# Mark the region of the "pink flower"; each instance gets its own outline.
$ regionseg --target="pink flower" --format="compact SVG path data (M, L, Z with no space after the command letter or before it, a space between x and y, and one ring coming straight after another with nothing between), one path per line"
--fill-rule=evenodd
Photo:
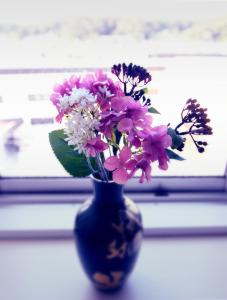
M117 112L124 111L125 111L131 102L133 101L135 102L132 97L128 96L122 96L120 97L114 97L111 102L111 106L113 110Z
M100 132L102 133L107 137L111 139L112 135L112 131L114 127L117 123L120 118L121 118L122 115L123 114L112 111L106 111L101 114L100 126L99 127Z
M126 132L129 136L129 141L134 145L134 138L138 139L139 138L143 138L148 135L151 129L152 120L152 116L148 112L147 107L143 107L140 102L136 102L132 97L127 96L125 97L116 97L112 99L112 109L123 114L117 126L117 127L120 132Z
M130 160L131 156L131 152L130 148L126 147L125 147L120 151L119 156L120 157L112 156L106 159L106 160L104 163L104 167L109 171L113 171L113 181L119 184L125 184L128 180L130 178L127 171L127 162Z
M107 149L108 149L108 144L102 141L100 136L98 136L88 141L87 142L85 146L86 151L89 156L95 157L98 153L102 152Z
M151 161L147 158L145 154L141 154L136 156L135 157L135 158L131 160L127 163L127 169L131 171L130 175L130 179L137 171L141 170L140 183L143 183L145 178L148 181L146 182L150 182L151 178Z
M167 134L167 126L162 125L152 128L152 129L149 136L143 140L143 147L144 151L150 159L152 161L158 161L159 163L159 168L165 170L169 169L168 168L168 163L169 159L166 153L166 148L170 147L172 145L172 141L171 137Z
M111 80L102 70L98 70L93 74L88 74L82 78L81 83L81 87L83 87L87 89L92 93L97 96L97 100L100 106L102 111L106 111L110 109L110 101L112 97L117 96L124 95L122 90L121 90L119 82L116 83Z
M121 132L129 132L131 131L133 127L133 123L132 119L128 118L124 118L120 120L117 126L117 129Z
M56 116L56 120L57 122L61 122L64 115L69 113L72 109L73 108L70 108L64 109L61 104L60 102L60 98L66 96L64 95L68 96L71 94L70 93L74 87L79 88L80 77L74 76L74 75L70 77L69 80L65 80L62 84L59 84L55 85L54 89L54 93L50 96L50 99L52 102L56 107L58 111L58 115Z
M110 138L113 129L117 127L118 131L124 133L128 134L128 140L133 146L140 147L141 143L140 139L144 139L149 133L151 129L152 118L148 112L147 107L143 107L140 103L135 101L132 97L128 96L116 96L111 99L111 111L109 111L102 113L101 123L100 128L101 132L105 134Z
M99 104L102 111L106 111L110 110L110 102L112 97L116 96L120 96L124 95L123 91L121 90L119 82L115 83L104 73L100 70L98 70L94 73L89 73L81 77L73 76L66 80L61 84L59 84L54 87L54 92L50 98L52 102L56 107L58 111L58 114L56 118L57 122L61 122L63 117L68 114L73 110L74 106L70 107L62 105L62 101L67 103L67 97L70 97L73 88L81 89L85 89L89 91L97 100Z

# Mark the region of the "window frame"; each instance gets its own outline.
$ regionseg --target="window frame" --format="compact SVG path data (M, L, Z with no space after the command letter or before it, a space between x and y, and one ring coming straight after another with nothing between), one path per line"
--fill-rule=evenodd
M167 202L202 201L211 201L214 197L221 201L226 200L225 196L227 192L227 180L226 176L186 177L180 177L176 176L172 177L153 177L151 183L140 184L137 177L132 178L125 186L124 190L127 195L132 195L136 202L156 202L163 201ZM0 203L79 203L85 198L80 195L92 195L92 180L88 177L84 178L62 177L2 177L0 180Z
M141 212L144 223L144 238L150 238L154 237L207 236L227 235L227 193L226 176L218 177L154 177L151 184L140 184L137 178L132 178L125 186L125 195L129 197L136 202ZM90 178L57 177L53 178L6 178L0 178L0 239L30 239L73 238L73 221L81 203L92 196L92 182Z

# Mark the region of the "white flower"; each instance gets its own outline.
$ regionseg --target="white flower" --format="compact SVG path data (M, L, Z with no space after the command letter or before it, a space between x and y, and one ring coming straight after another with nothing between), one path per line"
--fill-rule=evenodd
M64 96L60 96L59 99L59 101L61 108L66 109L70 107L69 98L69 96L65 94Z
M68 142L68 145L73 145L75 150L77 150L79 154L80 153L86 153L85 144L86 146L87 141L95 137L96 136L95 131L98 127L99 125L98 116L94 114L92 115L90 111L87 108L86 110L81 108L80 110L71 112L66 122L66 127L64 131L68 138L64 139Z
M106 98L109 98L115 95L113 94L111 94L111 93L107 86L105 85L103 86L99 86L99 88L98 88L100 93L104 95L105 95Z
M89 90L84 88L80 88L78 89L74 87L71 92L70 94L70 98L69 102L72 107L75 104L79 104L83 107L88 106L91 104L94 104L96 101L96 96L93 95Z
M64 96L59 96L59 104L62 109L67 110L68 108L72 108L76 103L79 106L85 107L90 106L96 102L96 96L93 95L88 89L82 88L77 89L75 86L70 93L70 95L65 94Z

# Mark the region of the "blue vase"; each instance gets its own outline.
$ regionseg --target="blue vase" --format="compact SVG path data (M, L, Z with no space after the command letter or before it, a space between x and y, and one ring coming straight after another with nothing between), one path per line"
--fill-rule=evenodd
M75 227L74 232L76 245L81 263L86 274L98 289L109 291L115 290L121 287L133 269L138 256L142 240L142 224L141 215L137 207L133 201L123 195L123 186L112 182L106 182L93 178L94 196L82 205L77 214L75 221Z

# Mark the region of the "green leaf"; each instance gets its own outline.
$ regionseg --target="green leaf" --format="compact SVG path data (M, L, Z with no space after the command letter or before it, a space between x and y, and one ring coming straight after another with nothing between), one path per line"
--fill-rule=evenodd
M148 88L143 88L144 95L145 94L147 94L149 92Z
M160 114L154 107L150 107L148 110L150 113L159 114Z
M74 177L83 177L87 176L91 174L91 170L88 166L87 161L85 155L81 154L74 150L72 146L69 146L65 140L66 137L64 133L62 128L62 130L56 130L49 133L49 141L51 145L53 151L55 155L64 168L68 173ZM93 158L92 160L92 164L94 167L95 163L95 161Z
M171 136L172 140L172 144L171 148L174 149L176 149L180 147L184 142L183 138L177 134L175 130L170 127L168 129L168 134Z
M180 161L186 160L185 159L173 151L169 149L166 149L166 152L168 156L170 159L174 159Z

